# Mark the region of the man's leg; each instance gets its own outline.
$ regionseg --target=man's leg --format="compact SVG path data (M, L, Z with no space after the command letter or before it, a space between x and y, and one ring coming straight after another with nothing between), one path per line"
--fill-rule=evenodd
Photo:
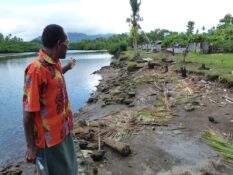
M64 140L59 144L50 148L40 149L38 151L38 155L40 155L42 156L44 161L43 162L46 170L47 168L48 172L48 175L76 175L77 173L77 160L73 142L72 135L70 134L68 134Z

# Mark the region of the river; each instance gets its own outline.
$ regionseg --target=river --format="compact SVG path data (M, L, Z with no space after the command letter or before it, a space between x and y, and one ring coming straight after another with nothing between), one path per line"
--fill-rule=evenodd
M23 119L22 112L22 105L23 83L24 71L26 67L35 57L28 57L24 58L22 55L22 58L8 59L0 59L0 167L4 164L13 160L20 158L24 155L25 143L22 119ZM68 51L66 59L62 60L62 65L68 63L70 57L74 57L77 61L76 66L70 71L65 74L67 89L73 112L77 112L80 107L82 107L90 96L91 93L96 90L96 86L101 78L99 75L91 74L95 71L101 68L101 67L109 65L111 61L111 56L107 52L79 51Z

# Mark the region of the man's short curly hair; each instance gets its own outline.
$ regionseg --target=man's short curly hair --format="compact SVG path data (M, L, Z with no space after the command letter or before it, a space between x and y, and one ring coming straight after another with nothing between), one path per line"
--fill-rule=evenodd
M43 31L42 36L42 43L44 47L52 49L50 48L52 48L56 45L59 40L64 41L65 41L66 37L66 35L62 27L58 25L54 24L49 24L51 25L46 26Z

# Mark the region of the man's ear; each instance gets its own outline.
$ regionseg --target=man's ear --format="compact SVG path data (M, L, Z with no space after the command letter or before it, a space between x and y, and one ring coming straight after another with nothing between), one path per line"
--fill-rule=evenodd
M60 40L58 40L57 43L57 47L60 48L61 46L62 41Z

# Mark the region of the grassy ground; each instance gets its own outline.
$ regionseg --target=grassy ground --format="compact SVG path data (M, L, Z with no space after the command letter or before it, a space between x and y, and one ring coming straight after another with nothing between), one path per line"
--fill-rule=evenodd
M194 72L197 73L201 73L208 76L216 77L220 80L233 81L233 53L231 54L201 54L189 53L186 59L187 63L185 64L188 71ZM165 57L173 60L177 62L179 64L174 65L173 68L178 70L183 64L183 58L182 54L175 54L177 55L173 56L170 54L163 53L161 52L157 53L153 53L142 51L140 51L140 55L143 57L147 58L151 58L155 60L160 59ZM133 52L131 51L127 51L122 53L127 57L131 57L133 56ZM198 68L202 65L200 64L205 64L207 68L211 68L208 70L201 70Z

